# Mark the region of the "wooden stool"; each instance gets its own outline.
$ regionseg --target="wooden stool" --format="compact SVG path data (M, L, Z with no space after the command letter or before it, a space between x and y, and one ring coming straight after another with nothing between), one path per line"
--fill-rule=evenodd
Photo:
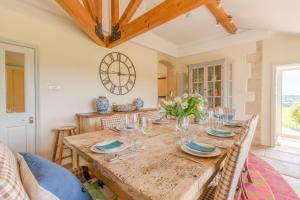
M53 150L52 158L52 162L58 163L60 165L62 164L62 160L70 157L72 161L72 150L68 148L68 147L64 145L64 137L67 136L72 136L76 134L76 126L65 126L63 127L62 127L54 129L55 133L54 139ZM71 154L63 157L63 150L65 149L69 149ZM56 157L57 149L59 154L58 159L56 159Z

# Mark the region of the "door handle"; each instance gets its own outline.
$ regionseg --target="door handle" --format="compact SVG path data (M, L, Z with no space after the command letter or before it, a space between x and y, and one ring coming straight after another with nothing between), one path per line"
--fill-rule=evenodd
M34 122L34 117L32 116L28 118L28 120L29 124L33 124Z

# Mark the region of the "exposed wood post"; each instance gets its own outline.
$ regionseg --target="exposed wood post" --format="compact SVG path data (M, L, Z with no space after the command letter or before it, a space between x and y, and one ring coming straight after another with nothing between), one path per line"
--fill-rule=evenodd
M94 4L92 0L83 0L83 1L85 7L88 11L93 19L94 19L96 18L95 13L95 8Z
M120 27L121 34L121 38L117 40L113 41L109 44L109 47L113 47L130 39L134 37L150 30L162 24L183 14L196 8L206 4L209 0L166 0L139 17L128 24L124 25Z
M233 22L231 17L227 15L222 7L223 6L218 6L220 5L217 0L211 0L213 1L209 1L206 6L215 17L218 22L220 22L223 27L230 33L234 33L238 30Z
M143 0L131 0L126 8L119 21L120 26L127 24L130 20L138 8L140 4L141 4Z
M67 0L56 0L64 9L74 20L89 37L97 44L101 46L105 46L103 41L99 38L95 32L96 23L95 21L83 6L78 0L71 0L73 1Z
M111 0L111 25L114 26L118 23L119 17L119 0Z
M97 18L99 22L102 23L102 0L94 0L95 2L95 14L96 20Z

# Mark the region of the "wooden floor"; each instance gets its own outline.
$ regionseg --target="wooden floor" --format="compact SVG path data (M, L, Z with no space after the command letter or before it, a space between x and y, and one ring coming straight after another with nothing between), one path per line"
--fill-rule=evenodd
M262 146L256 146L252 147L252 152L254 153L266 161L276 169L280 172L280 173L296 192L300 197L300 143L297 144L299 145L291 145L285 143L285 142L273 148Z

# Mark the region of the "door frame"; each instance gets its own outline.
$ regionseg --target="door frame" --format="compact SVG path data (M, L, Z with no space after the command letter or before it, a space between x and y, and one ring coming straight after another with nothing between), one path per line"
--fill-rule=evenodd
M295 69L299 69L300 64L300 60L299 62L286 63L282 64L273 64L272 67L272 72L271 93L271 146L276 146L277 138L277 136L281 136L282 135L281 131L282 125L281 121L282 119L282 114L281 110L277 111L280 103L280 108L281 108L282 88L282 72ZM280 93L280 101L279 103L278 95L279 91Z
M39 76L39 49L38 45L33 44L29 43L25 43L20 41L17 41L1 37L0 38L0 43L22 47L29 48L33 50L34 52L34 76L35 96L35 152L36 154L40 154L41 152L40 143L41 145L41 141L40 128L41 130L40 123L40 103L39 98L40 100L40 96L39 81L40 83Z

